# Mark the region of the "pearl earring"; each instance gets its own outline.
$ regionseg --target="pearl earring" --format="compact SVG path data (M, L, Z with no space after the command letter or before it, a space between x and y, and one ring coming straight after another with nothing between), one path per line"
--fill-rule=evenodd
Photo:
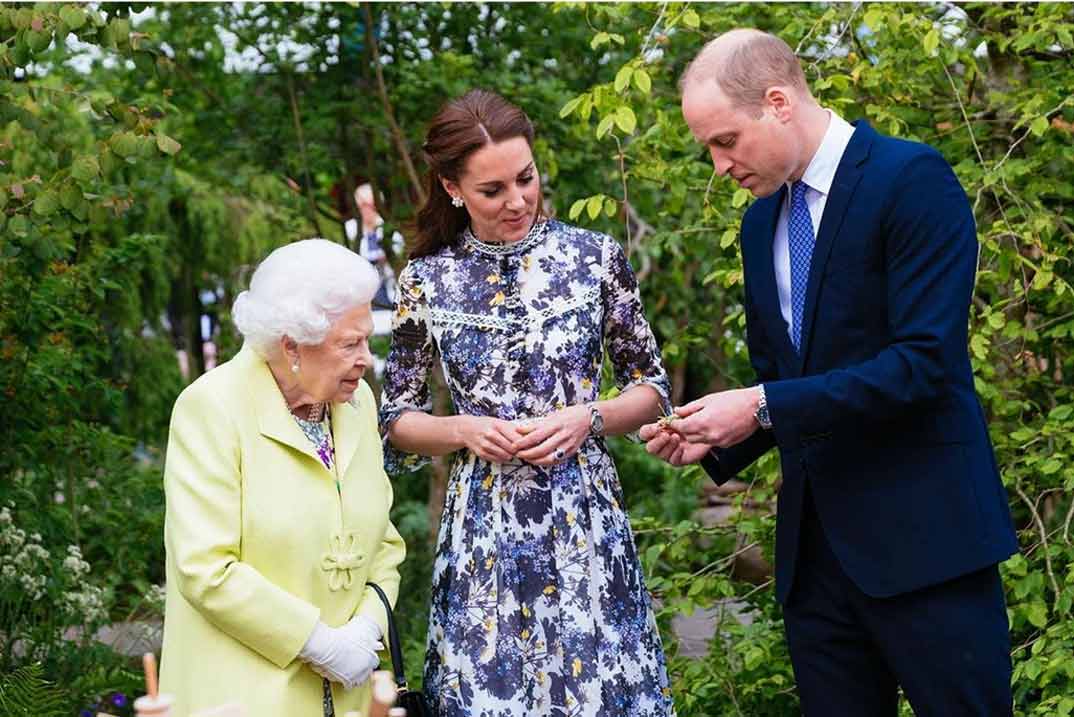
M464 202L462 198L458 196L452 196L451 202L454 207L460 208L464 206Z
M300 369L298 361L297 361L292 364L291 369L294 374L298 374Z

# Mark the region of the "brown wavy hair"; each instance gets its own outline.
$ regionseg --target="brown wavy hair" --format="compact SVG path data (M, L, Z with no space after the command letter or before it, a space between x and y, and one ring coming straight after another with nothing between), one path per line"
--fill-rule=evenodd
M475 89L445 103L431 121L422 148L429 170L427 181L427 200L418 212L416 220L416 237L409 255L411 259L436 253L443 246L453 244L469 222L469 215L465 207L453 207L451 198L441 183L442 178L458 183L470 155L490 143L498 143L522 136L533 149L534 127L525 112L496 93L480 89Z

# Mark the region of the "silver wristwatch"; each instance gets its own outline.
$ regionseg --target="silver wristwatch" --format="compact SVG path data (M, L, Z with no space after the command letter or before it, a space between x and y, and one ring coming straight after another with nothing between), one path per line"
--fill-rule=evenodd
M604 426L604 421L602 415L594 402L589 405L590 411L590 434L598 436L603 436Z
M763 384L759 384L759 395L758 404L754 414L754 417L763 429L771 429L772 425L768 409L766 398L765 389Z

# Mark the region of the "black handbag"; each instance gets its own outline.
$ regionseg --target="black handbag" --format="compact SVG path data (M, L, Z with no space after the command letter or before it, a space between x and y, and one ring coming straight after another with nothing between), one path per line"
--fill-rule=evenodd
M374 590L383 605L386 614L388 630L388 646L392 662L394 679L397 691L395 706L405 708L407 717L430 717L431 713L426 704L423 693L409 690L402 659L402 648L395 623L392 607L386 595L378 585L368 581L366 585ZM324 717L335 717L330 682L326 679L323 680L324 706L323 713Z

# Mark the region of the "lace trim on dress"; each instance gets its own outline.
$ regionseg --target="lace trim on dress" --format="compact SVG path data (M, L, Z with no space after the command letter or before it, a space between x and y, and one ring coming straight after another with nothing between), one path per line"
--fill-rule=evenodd
M472 249L478 252L495 256L507 256L521 253L528 250L543 240L548 221L540 218L531 227L526 236L516 242L503 244L483 242L477 238L469 227L465 229L462 236L465 243Z
M579 307L593 303L599 298L602 286L597 284L575 298L537 311L528 312L524 318L504 317L451 311L440 309L430 309L430 318L436 325L452 327L472 327L485 329L506 331L523 327L531 323L542 324L550 319L567 313Z

